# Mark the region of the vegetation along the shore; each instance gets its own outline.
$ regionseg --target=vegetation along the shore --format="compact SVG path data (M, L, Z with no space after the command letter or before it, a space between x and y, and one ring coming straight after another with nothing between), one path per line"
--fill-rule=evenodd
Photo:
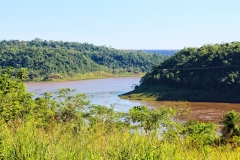
M162 64L152 67L152 70L142 77L139 86L136 86L135 90L121 96L124 98L131 99L158 100L176 100L199 101L229 102L240 102L240 75L239 77L240 69L240 42L232 42L230 43L210 45L205 45L199 48L186 48L176 53L171 57L163 62Z
M123 76L127 75L129 76L150 71L151 67L156 64L160 64L164 60L168 58L168 56L157 54L151 54L141 51L136 51L118 50L110 47L102 46L96 46L91 44L74 42L50 41L42 40L37 38L31 41L7 40L0 41L0 68L11 66L15 68L27 68L29 72L28 79L30 81L58 81L67 80L86 79L107 77L118 76L118 75Z
M215 124L210 122L203 123L195 120L191 120L180 123L179 119L188 116L192 110L186 102L171 103L161 106L157 109L151 110L144 106L136 106L125 113L114 111L114 107L108 107L96 105L91 105L84 93L76 93L71 89L61 89L54 93L46 92L42 96L35 99L32 98L32 93L27 93L23 81L26 77L25 69L15 71L9 68L2 71L0 79L0 159L215 159L240 159L240 129L239 127L240 117L239 113L232 111L228 112L223 118L221 122L224 126L221 131L221 135L217 134Z

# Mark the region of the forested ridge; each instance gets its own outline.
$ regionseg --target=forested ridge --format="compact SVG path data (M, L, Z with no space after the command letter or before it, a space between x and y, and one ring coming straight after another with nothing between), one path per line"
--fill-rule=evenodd
M119 50L104 46L96 46L92 44L84 43L72 42L54 41L50 41L42 40L37 38L31 41L7 40L0 41L0 67L5 68L3 67L11 66L15 68L27 68L29 73L29 80L33 80L37 78L41 78L46 79L50 76L59 74L61 76L73 76L76 74L82 74L87 73L104 71L104 72L113 74L120 73L132 73L145 72L150 71L151 67L156 64L159 64L168 57L162 55L154 54L148 54L144 52L128 51Z
M153 67L151 71L144 76L141 80L140 87L136 91L137 93L140 89L142 93L145 87L149 90L157 86L162 88L160 92L168 92L170 87L176 93L184 88L187 94L182 93L178 94L182 99L187 100L195 100L197 99L203 101L206 99L214 101L225 101L220 98L221 96L229 99L226 101L231 101L231 98L240 99L239 94L240 96L240 75L239 77L240 69L240 42L231 42L231 43L208 45L204 45L199 48L186 48L176 53L171 57L165 61L161 64ZM160 100L169 98L159 96L158 99ZM178 99L176 96L170 99ZM219 98L216 97L220 96Z

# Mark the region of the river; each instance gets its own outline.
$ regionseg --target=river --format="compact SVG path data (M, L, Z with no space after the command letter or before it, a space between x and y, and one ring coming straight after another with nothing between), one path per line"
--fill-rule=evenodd
M25 83L29 92L33 92L35 97L37 97L47 90L52 92L56 91L60 88L70 88L74 89L78 92L86 93L88 96L92 104L98 104L107 106L114 105L116 111L128 111L130 107L144 105L150 108L154 108L158 107L165 102L159 101L143 101L127 100L121 99L117 96L127 92L133 90L135 84L139 84L140 77L124 77L122 78L108 78L104 79L82 80L78 81L56 82L29 82ZM217 123L221 120L221 118L227 111L234 110L240 112L240 103L220 103L198 102L189 102L191 106L192 110L192 117L197 119L201 121L211 121Z

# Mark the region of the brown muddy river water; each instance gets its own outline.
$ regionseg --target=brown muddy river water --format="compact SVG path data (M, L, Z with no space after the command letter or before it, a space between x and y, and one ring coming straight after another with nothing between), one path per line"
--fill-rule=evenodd
M56 91L60 88L70 88L75 89L79 92L86 93L88 96L92 104L98 104L108 106L113 105L115 106L115 110L120 111L128 111L128 109L134 106L144 105L150 107L148 108L153 108L158 107L165 102L157 101L152 102L146 101L141 101L127 100L121 99L117 96L127 92L133 90L135 84L139 84L140 77L125 77L123 78L108 78L104 79L84 80L78 81L56 82L29 82L25 83L27 87L29 92L33 92L35 97L37 97L47 90L52 92ZM228 111L233 110L240 112L240 103L219 103L197 102L190 102L192 110L192 117L193 117L201 121L210 121L218 123L223 115Z

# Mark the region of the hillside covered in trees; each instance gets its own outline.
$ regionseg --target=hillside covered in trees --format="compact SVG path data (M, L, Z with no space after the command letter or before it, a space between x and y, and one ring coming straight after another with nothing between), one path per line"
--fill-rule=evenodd
M85 43L70 42L54 41L50 41L42 40L37 38L31 41L23 41L15 40L5 41L7 40L0 41L0 67L3 68L9 66L16 68L27 68L29 73L29 80L36 80L34 79L43 80L47 80L52 77L58 78L64 76L71 76L73 77L77 74L84 74L88 73L101 72L113 74L130 73L141 73L150 71L151 67L156 64L159 64L168 57L156 54L148 54L144 52L128 51L119 50L104 46L96 46L91 44Z
M146 99L148 97L159 100L179 100L202 101L207 101L240 102L240 75L239 77L240 69L240 42L233 42L231 43L209 45L205 45L199 48L186 48L176 53L171 57L160 65L154 66L151 71L144 76L141 80L141 84L134 91L127 94L129 98L133 98L136 93L144 95Z

